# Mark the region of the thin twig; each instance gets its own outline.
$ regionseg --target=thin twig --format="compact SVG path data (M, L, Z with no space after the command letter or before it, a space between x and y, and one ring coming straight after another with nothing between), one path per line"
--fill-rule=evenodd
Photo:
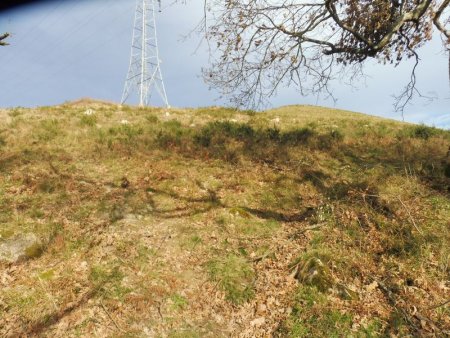
M110 314L107 310L103 303L101 301L100 304L102 308L109 318L113 323L119 331L123 331L118 325L117 323Z
M58 310L58 307L54 298L48 291L44 284L42 279L39 277L38 276L38 280L40 284L40 286L44 292L46 296L53 304L56 311Z
M401 199L400 197L397 197L400 202L401 203L408 214L411 221L413 225L420 234L423 235L423 233L418 227L416 223L409 210L405 204Z
M301 229L297 231L293 234L289 236L290 239L295 238L296 238L300 235L306 232L307 231L315 230L327 224L327 223L323 222L325 223L321 223L306 227Z
M406 312L403 308L397 306L397 298L391 290L383 283L377 280L375 280L378 284L379 288L384 292L390 302L392 306L402 313L403 316L406 321L417 333L421 332L420 330L411 317L417 318L420 322L424 321L431 325L432 328L441 332L443 332L441 328L437 326L435 322L428 318L418 312L416 307L413 306L415 312L411 315Z
M438 308L444 306L449 303L450 303L450 299L440 304L432 306L426 309L429 310L430 310Z
M161 312L161 304L158 304L157 309L158 313L162 320L164 319Z
M266 258L274 252L270 249L268 250L264 253L264 254L254 258L253 260L252 258L252 262L258 262Z
M171 234L167 235L162 239L160 243L156 249L156 251L159 251L160 250L162 246L165 242L171 235L169 235Z
M296 274L296 269L297 269L301 262L302 261L298 261L297 263L291 266L290 266L288 270L291 271L295 271Z
M222 282L222 278L221 280L220 278L214 286L212 292L213 292L217 289L218 285Z
M396 297L393 293L385 284L380 281L374 279L377 283L379 287L384 293L393 307L399 311L403 316L405 320L416 332L420 332L419 328L417 326L407 313L403 308L397 306L397 301Z

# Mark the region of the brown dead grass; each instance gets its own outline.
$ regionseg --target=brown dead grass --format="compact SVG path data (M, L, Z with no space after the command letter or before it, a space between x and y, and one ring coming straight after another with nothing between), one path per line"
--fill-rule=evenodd
M442 174L450 136L442 131L412 126L362 115L313 107L286 107L260 114L218 108L166 110L154 108L141 109L82 99L74 104L6 111L10 119L2 128L6 145L0 148L0 230L16 233L34 231L48 243L41 257L15 265L0 265L0 334L7 337L26 336L164 336L173 337L228 336L256 337L271 336L364 336L447 335L450 327L447 299L449 288L449 231L450 207L447 178ZM331 273L333 288L322 292L293 278L299 263L313 257L320 258ZM83 114L89 108L94 110L93 118Z

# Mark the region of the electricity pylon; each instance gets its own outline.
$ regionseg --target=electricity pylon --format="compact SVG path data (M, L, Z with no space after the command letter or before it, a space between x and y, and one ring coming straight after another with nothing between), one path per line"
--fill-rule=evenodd
M168 101L162 76L160 64L156 26L155 2L158 1L159 6L161 6L161 0L137 0L134 24L130 62L128 73L123 92L121 103L125 102L133 91L137 91L139 98L139 105L144 106L148 105L154 88L161 97L166 107L170 107Z

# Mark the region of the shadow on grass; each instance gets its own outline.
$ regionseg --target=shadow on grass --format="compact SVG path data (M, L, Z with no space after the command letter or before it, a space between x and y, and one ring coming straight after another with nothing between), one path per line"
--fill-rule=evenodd
M218 197L215 191L208 189L206 196L198 198L183 196L172 191L166 191L150 187L146 189L147 191L157 195L165 196L180 201L187 202L191 206L179 207L167 210L162 210L157 207L152 197L149 199L149 203L152 207L154 214L160 217L170 219L170 218L187 217L198 215L208 212L213 209L226 208L226 207Z
M25 332L25 336L39 336L47 329L51 326L58 323L65 317L80 308L97 295L99 288L95 288L89 291L85 294L77 301L72 303L68 306L49 315L45 316L45 318L30 325Z
M446 144L450 144L450 140L446 142L446 138L420 139L416 139L403 135L403 137L379 139L377 143L373 140L369 142L357 145L344 144L340 146L340 151L334 153L335 158L338 158L341 162L348 163L353 167L357 167L364 171L378 167L382 167L383 171L386 176L393 174L416 178L438 193L450 194L450 178L446 174L447 163L450 163L450 156L445 154Z
M303 211L299 213L291 214L283 213L271 210L264 210L245 207L242 207L242 209L259 218L264 219L269 219L287 223L307 221L306 220L315 214L315 208L308 207Z
M173 208L169 210L162 210L157 208L155 202L151 198L149 202L153 209L153 214L163 218L168 218L187 217L206 213L215 209L232 209L241 210L261 219L270 220L274 220L287 223L304 221L315 214L315 208L308 207L303 211L299 213L285 213L273 210L254 208L250 208L246 206L237 206L227 205L221 201L217 194L219 192L207 189L207 196L197 198L187 197L173 192L152 188L147 188L147 190L155 194L169 197L176 200L191 203L191 206L179 207Z

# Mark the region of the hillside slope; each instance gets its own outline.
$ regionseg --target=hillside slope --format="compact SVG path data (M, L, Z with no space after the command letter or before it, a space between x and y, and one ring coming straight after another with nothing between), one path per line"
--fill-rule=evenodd
M28 336L219 337L321 337L444 336L450 334L450 161L449 157L450 132L320 107L291 106L260 113L215 107L200 109L142 109L86 100L53 107L0 110L0 337ZM11 247L15 245L25 248L17 263L12 260Z

